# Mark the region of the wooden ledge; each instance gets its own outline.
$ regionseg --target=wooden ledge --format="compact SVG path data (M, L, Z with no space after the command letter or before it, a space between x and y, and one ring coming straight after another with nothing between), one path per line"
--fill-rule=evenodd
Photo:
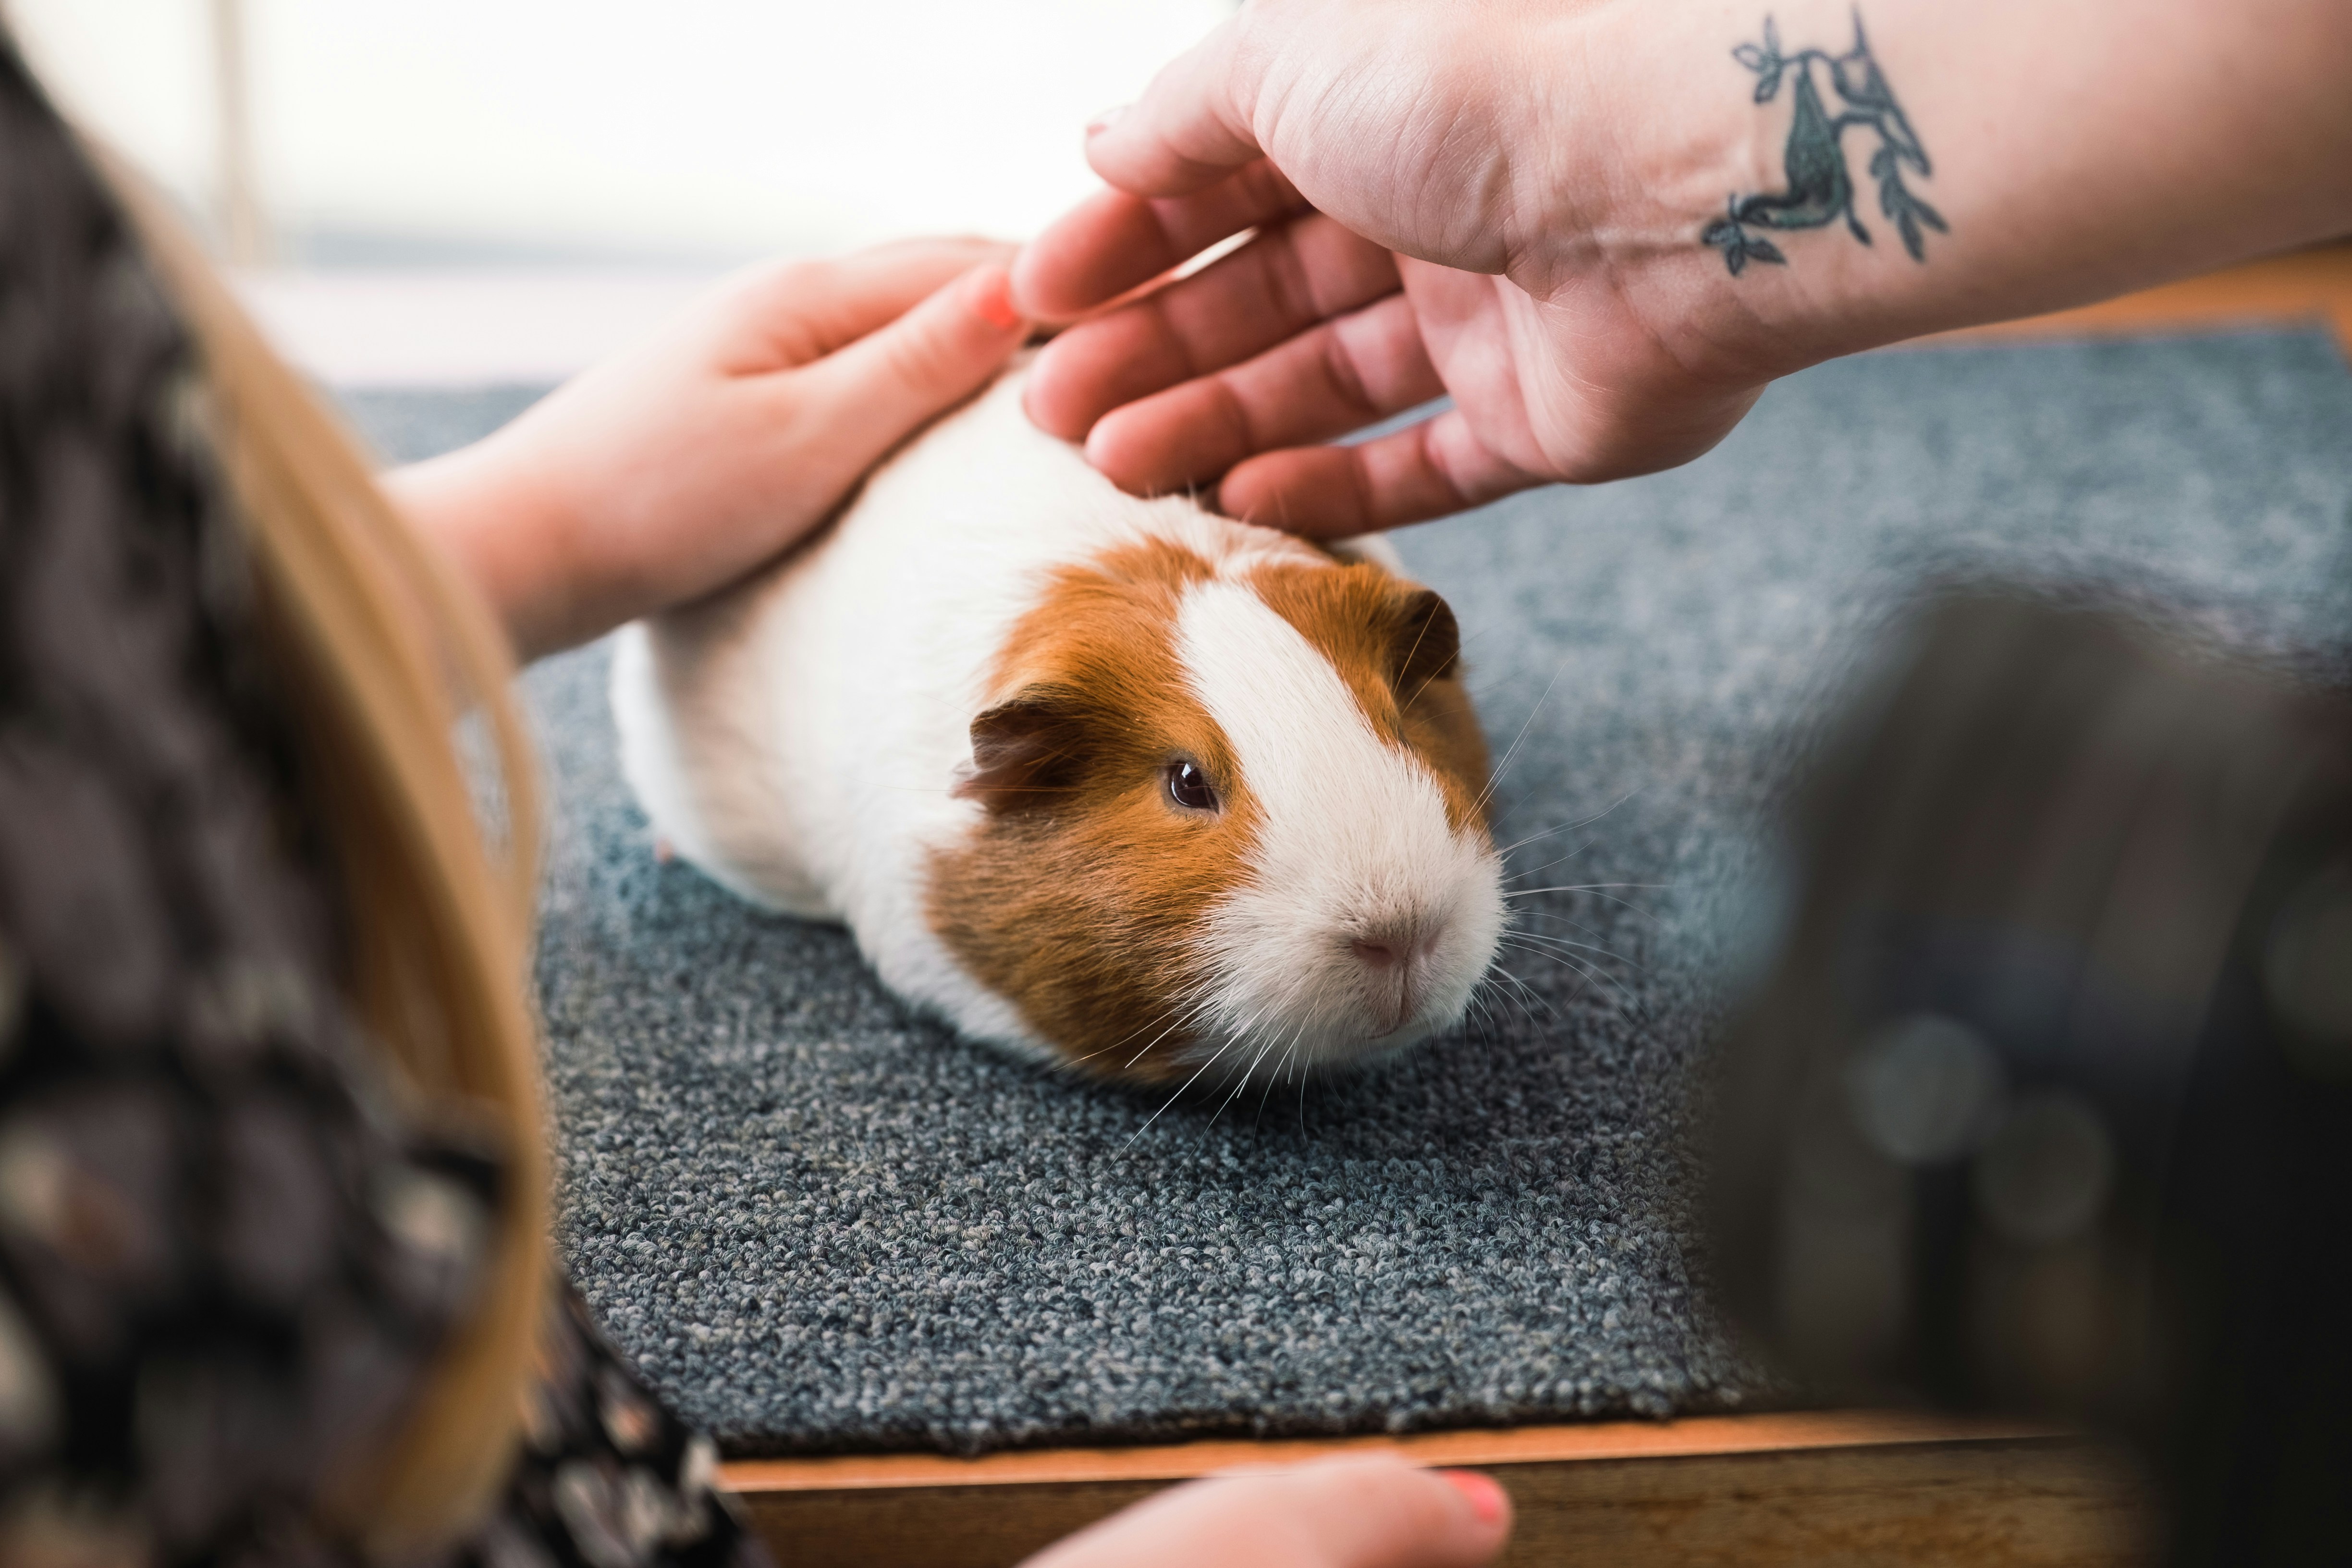
M1918 339L1913 347L2017 339L2081 338L2310 323L2330 327L2347 355L2352 355L2352 240L2343 240L2250 262L2086 307Z
M1288 1465L1344 1453L1394 1452L1417 1464L1435 1468L1488 1468L1579 1461L1642 1459L1894 1445L2062 1437L2056 1429L2014 1423L1976 1422L1902 1412L1834 1411L1780 1413L1318 1439L1209 1440L1173 1445L1011 1451L968 1459L924 1453L735 1460L721 1467L722 1485L744 1496L822 1490L1183 1480L1239 1468Z
M1291 1463L1338 1453L1388 1449L1429 1466L1479 1468L1497 1477L1512 1495L1518 1518L1506 1567L1580 1562L1609 1568L1943 1563L2120 1567L2150 1560L2145 1497L2129 1467L2095 1444L2043 1427L1878 1412L1833 1410L1309 1441L1208 1441L1169 1446L1043 1450L960 1459L922 1454L731 1461L721 1475L782 1563L869 1568L1009 1568L1045 1545L1171 1483L1232 1468Z

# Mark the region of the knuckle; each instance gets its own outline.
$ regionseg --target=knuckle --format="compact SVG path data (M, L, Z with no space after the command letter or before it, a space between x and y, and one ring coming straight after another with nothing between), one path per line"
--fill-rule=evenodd
M1221 428L1223 436L1222 446L1229 462L1258 450L1265 445L1248 403L1229 374L1215 376L1203 383L1204 394L1210 404L1209 417L1202 422L1208 428Z
M1325 334L1320 352L1320 370L1332 395L1349 410L1351 416L1369 419L1379 416L1378 402L1369 390L1355 348L1346 333L1337 331Z
M1312 225L1329 222L1318 215L1296 219L1284 226L1264 249L1261 264L1265 284L1276 319L1296 325L1318 320L1321 314L1316 296L1312 273L1301 244L1312 236Z

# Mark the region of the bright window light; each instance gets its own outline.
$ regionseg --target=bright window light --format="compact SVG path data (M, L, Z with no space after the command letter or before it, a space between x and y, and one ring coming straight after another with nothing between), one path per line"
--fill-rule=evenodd
M324 266L453 259L730 259L764 252L832 250L915 232L978 231L1019 237L1093 186L1079 151L1088 116L1136 94L1158 67L1231 12L1231 0L673 0L661 5L574 0L11 0L9 13L37 63L66 102L199 212L216 216L223 195L215 24L226 16L244 33L252 184L278 260Z

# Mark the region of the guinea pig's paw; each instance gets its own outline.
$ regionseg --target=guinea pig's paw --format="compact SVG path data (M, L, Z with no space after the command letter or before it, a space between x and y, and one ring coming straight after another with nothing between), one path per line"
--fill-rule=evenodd
M676 858L676 848L671 840L666 836L657 835L653 841L653 857L657 864L667 865Z

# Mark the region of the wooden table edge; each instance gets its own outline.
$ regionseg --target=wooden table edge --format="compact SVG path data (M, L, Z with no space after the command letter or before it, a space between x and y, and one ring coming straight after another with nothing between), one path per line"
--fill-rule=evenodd
M1338 1454L1386 1451L1431 1467L1478 1468L1581 1461L1654 1459L1848 1447L2050 1439L2068 1435L2057 1428L2026 1423L1971 1420L1905 1412L1846 1410L1771 1413L1313 1439L1213 1439L1170 1445L1013 1451L969 1458L923 1454L853 1455L729 1461L720 1467L720 1485L743 1496L815 1491L1179 1480L1242 1467L1288 1464Z
M1929 335L1893 346L1905 349L1992 343L2005 341L2082 339L2312 325L2331 328L2340 346L2352 356L2352 239L2344 239L2268 257L2080 308Z

